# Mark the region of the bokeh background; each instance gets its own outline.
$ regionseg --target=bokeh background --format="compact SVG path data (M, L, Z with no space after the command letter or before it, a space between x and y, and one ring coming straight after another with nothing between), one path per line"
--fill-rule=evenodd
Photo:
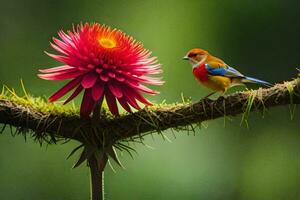
M181 100L181 93L195 101L206 95L209 91L199 86L192 76L190 65L180 59L190 48L201 47L222 58L229 64L237 67L243 73L274 82L290 79L296 75L296 68L300 66L300 1L264 0L259 1L215 0L117 0L43 0L11 0L7 1L1 0L0 15L0 82L20 91L20 78L23 80L28 91L34 96L49 95L61 86L62 82L50 82L38 79L36 75L38 68L55 67L58 63L43 53L44 49L51 52L48 41L61 29L70 29L73 23L86 22L99 22L121 29L144 43L145 47L151 50L163 65L165 84L159 88L161 94L150 99L158 103L164 100L170 103ZM266 200L288 199L293 200L300 199L300 139L299 108L295 110L295 117L292 121L288 106L269 110L264 118L258 113L251 113L249 120L249 128L240 124L242 118L221 119L205 123L201 130L196 130L196 134L184 132L176 133L176 139L167 131L172 143L163 140L161 136L145 137L145 143L155 148L153 149L138 144L134 146L139 153L132 159L126 153L121 158L127 170L116 167L116 174L108 167L105 173L106 199L150 200L155 199L167 200L186 199L192 200L205 199L215 200L219 199ZM8 129L0 137L0 199L7 200L85 200L89 198L89 172L85 166L71 170L76 157L66 160L67 155L77 145L74 141L63 145L40 146L29 139L25 142L23 136L12 137Z

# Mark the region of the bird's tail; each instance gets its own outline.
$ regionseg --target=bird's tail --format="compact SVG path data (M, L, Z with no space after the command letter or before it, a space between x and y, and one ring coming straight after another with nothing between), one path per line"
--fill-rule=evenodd
M250 77L244 77L242 80L243 83L254 83L261 84L268 87L272 87L274 85L270 83L265 81Z

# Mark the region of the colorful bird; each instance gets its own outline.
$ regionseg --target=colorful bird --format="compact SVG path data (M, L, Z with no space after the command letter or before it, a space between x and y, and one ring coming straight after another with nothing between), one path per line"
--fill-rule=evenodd
M254 83L261 84L267 86L273 86L268 82L264 81L254 78L246 76L241 73L235 69L229 66L222 60L218 58L213 56L208 52L202 49L198 48L194 48L189 51L183 59L187 60L191 63L193 72L194 75L199 82L206 87L214 90L214 92L205 97L207 97L219 91L225 93L227 89L235 85L238 85L246 83Z

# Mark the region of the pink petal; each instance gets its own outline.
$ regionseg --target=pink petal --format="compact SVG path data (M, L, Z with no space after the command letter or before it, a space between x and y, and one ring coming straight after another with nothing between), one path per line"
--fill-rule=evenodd
M109 78L107 75L101 74L100 74L100 78L102 81L106 82L110 79Z
M77 96L78 96L78 95L83 89L84 88L80 85L79 85L69 98L63 103L64 105L71 101L72 100Z
M116 116L119 116L119 113L116 101L116 99L113 95L108 89L105 94L106 99L107 103L108 106L111 113Z
M110 90L115 97L120 98L124 95L123 94L119 87L114 84L111 82L109 82L108 85L109 90Z
M62 71L53 73L45 74L38 74L38 77L42 78L40 79L49 80L62 80L75 78L83 74L85 72L80 71L76 69L69 69Z
M58 32L59 37L65 41L63 42L71 42L71 37L65 33L65 32L61 30L61 31Z
M52 38L55 44L59 47L63 49L64 51L70 48L71 47L67 45L67 44L60 40L56 38Z
M145 65L149 65L153 64L157 62L157 58L156 57L152 57L150 58L141 60L136 63L138 66L138 64Z
M127 100L128 98L128 103L133 107L138 110L142 109L141 108L137 103L135 99L131 97L126 96Z
M144 83L154 85L161 85L165 82L163 81L161 81L160 78L149 77L145 76L131 76L131 79Z
M48 101L51 102L55 101L63 96L68 92L74 88L80 83L81 79L81 77L78 77L74 79L68 83L63 87L51 96L49 97Z
M128 102L126 98L127 97L123 97L119 99L118 100L121 105L127 112L131 113L132 111L129 105L128 106Z
M65 56L57 55L46 52L45 52L47 55L55 59L56 60L57 60L70 66L82 66L84 64L83 61L81 61L79 57L74 55L72 56Z
M97 67L96 72L100 74L103 70L104 69L98 68Z
M116 77L115 73L109 72L108 71L108 76L112 78L115 78Z
M47 55L55 59L56 60L61 61L59 62L67 63L69 61L69 57L65 56L57 55L46 52L45 52Z
M157 64L153 65L135 65L133 66L135 70L151 70L149 69L153 70L157 70L161 69L161 64Z
M159 71L161 70L161 65L159 64L155 64L157 65L136 65L132 67L134 68L132 68L134 72L141 72L145 73Z
M92 89L92 94L94 101L98 101L103 95L104 91L104 85L102 83L98 82L99 83L96 83Z
M72 40L72 38L64 32L62 31L61 30L58 34L65 43L67 45L75 49L76 49L76 46Z
M76 68L66 65L62 65L64 66L60 66L46 69L40 69L39 72L44 73L51 73L58 72L71 69L76 69Z
M129 104L133 107L138 110L142 109L141 108L137 103L134 97L133 98L133 93L129 88L125 89L127 88L123 88L124 92L124 94Z
M147 87L140 84L139 85L139 86L135 88L146 93L151 94L157 94L160 93L154 90L152 90Z
M161 74L163 71L159 69L160 70L148 69L142 69L140 70L135 70L135 73L144 74Z
M126 83L128 83L129 86L135 89L137 89L141 91L149 94L154 94L152 95L157 94L158 94L158 92L150 89L147 87L140 84L135 81L132 81L128 79L127 78Z
M95 102L92 97L92 93L91 89L86 89L85 91L81 105L80 111L80 115L83 117L88 118L92 111L94 107L95 103Z
M153 105L151 102L138 92L137 91L133 91L133 95L137 100L146 105L150 105L149 106Z
M125 78L121 76L116 76L115 79L120 82L124 82L125 80Z
M63 54L68 55L68 52L67 52L60 47L52 43L50 43L51 47L57 51Z
M83 87L87 89L88 88L89 88L93 87L96 82L98 77L96 73L92 72L91 72L87 74L83 77L81 84Z

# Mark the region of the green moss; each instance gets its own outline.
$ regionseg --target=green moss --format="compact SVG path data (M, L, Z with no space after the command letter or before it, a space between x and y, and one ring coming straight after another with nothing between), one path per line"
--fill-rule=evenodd
M79 109L74 103L70 103L66 105L63 105L59 102L49 103L46 98L40 97L35 97L29 94L26 90L21 79L21 87L24 94L17 94L14 89L12 89L4 85L0 94L0 100L7 101L29 108L31 108L36 111L41 113L48 114L63 116L79 116ZM164 101L159 104L155 104L152 106L145 109L148 113L158 109L167 109L172 107L175 105L182 105L187 103L178 103L168 104ZM109 111L108 107L106 102L104 100L101 110L101 116L105 116L105 118L109 119L113 119L114 117ZM123 116L128 114L124 112L120 114ZM148 122L151 123L153 122Z
M37 111L45 114L49 114L65 116L79 116L79 111L75 106L74 104L63 106L61 104L57 103L48 103L47 100L41 97L34 97L30 95L26 92L25 88L22 82L21 82L24 95L19 95L12 89L6 86L4 86L0 95L0 100L7 101L26 107L31 108Z
M294 117L294 116L296 105L294 105L293 98L294 92L294 88L293 84L290 83L292 82L284 82L285 87L286 87L288 92L289 92L290 99L290 103L289 107L291 119L295 118Z
M244 123L245 123L248 128L249 126L248 121L249 115L251 111L252 107L254 103L254 101L257 95L257 91L253 90L250 90L248 93L248 98L245 106L245 110L242 117L241 124Z

